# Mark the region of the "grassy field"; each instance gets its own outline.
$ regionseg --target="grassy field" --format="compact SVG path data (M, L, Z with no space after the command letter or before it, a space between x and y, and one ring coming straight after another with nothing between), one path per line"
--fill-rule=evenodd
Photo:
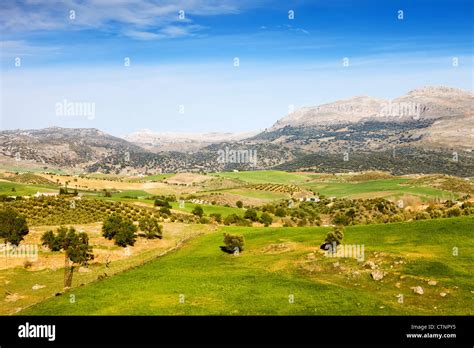
M317 251L328 229L320 227L286 228L262 228L222 227L218 230L195 239L176 252L105 280L73 289L64 295L52 298L18 313L26 315L116 315L122 314L141 315L254 315L437 315L472 315L474 283L471 273L474 259L473 217L456 218L377 225L363 225L348 227L345 232L345 244L363 244L365 248L365 261L372 261L387 274L378 282L370 278L371 270L355 259L326 257ZM223 231L245 234L246 247L239 257L219 251ZM425 290L423 295L415 294L411 288L419 285ZM459 248L459 255L453 255L453 247ZM70 302L70 294L75 295L75 303ZM401 294L404 300L401 304L396 297ZM428 280L436 281L437 285L428 285ZM439 295L446 292L445 298Z
M88 272L79 272L77 267L73 277L73 287L78 287L82 284L86 284L97 280L98 276L105 273L109 276L143 264L143 263L154 259L162 253L174 247L181 241L186 240L215 229L215 227L210 225L164 224L164 238L160 240L150 240L138 239L135 246L129 248L127 254L125 249L114 245L109 241L101 237L101 223L94 224L75 225L76 229L86 231L90 237L90 241L93 246L95 258L88 268ZM0 258L0 293L4 294L0 308L0 315L13 314L21 309L46 299L63 290L64 262L64 252L52 252L39 247L38 259L34 261L32 268L26 269L22 266L25 258ZM40 244L40 236L47 230L54 230L59 226L36 226L31 229L24 242L26 244ZM109 258L111 264L107 268L104 263L104 258ZM36 284L46 286L36 290L31 289ZM17 266L7 265L7 261L13 263ZM8 298L7 294L13 295L14 299Z
M58 192L58 188L52 185L47 186L43 185L32 185L16 183L4 181L0 181L0 194L15 196L20 196L33 195L37 192ZM12 191L13 188L16 191Z
M307 175L295 173L291 173L282 171L247 171L245 172L229 172L214 174L214 175L227 178L235 179L239 179L246 182L254 184L263 183L269 183L292 184L300 184L312 179Z
M233 207L228 207L216 205L209 205L203 204L200 205L203 209L205 215L209 216L211 214L221 214L222 218L232 214L236 214L242 216L246 210ZM171 205L173 209L174 209L191 213L194 208L197 204L186 202L184 208L179 208L179 202L172 202Z
M313 190L327 196L352 198L386 197L399 197L403 195L410 195L419 196L422 200L426 200L437 197L441 199L446 199L459 196L450 192L430 187L425 187L411 184L409 179L396 178L392 179L383 179L352 183L344 182L316 183L307 184L302 186Z

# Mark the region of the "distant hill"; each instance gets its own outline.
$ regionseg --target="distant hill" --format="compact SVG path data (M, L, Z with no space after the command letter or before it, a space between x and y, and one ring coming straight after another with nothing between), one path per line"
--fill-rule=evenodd
M302 108L282 118L265 131L240 134L220 133L191 134L187 133L158 133L148 130L131 133L123 139L112 136L96 129L71 129L54 127L40 130L12 130L0 132L0 163L24 163L75 169L95 172L139 174L161 172L251 170L276 168L287 170L302 170L326 172L381 170L399 174L420 173L441 173L462 176L471 176L474 171L474 93L450 87L422 87L390 101L366 96L360 96L318 106ZM232 152L240 152L254 155L251 162L233 156ZM218 160L224 152L226 161Z

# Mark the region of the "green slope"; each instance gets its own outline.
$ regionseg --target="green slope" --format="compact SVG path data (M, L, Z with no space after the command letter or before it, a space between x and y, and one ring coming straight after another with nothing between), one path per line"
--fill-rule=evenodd
M346 258L328 258L316 252L316 261L308 260L307 254L317 250L329 228L259 228L223 227L218 231L193 240L179 251L108 279L71 290L64 295L52 298L21 312L25 315L404 315L472 315L474 283L471 273L474 259L473 217L456 218L378 225L350 226L345 232L345 244L363 244L365 248L365 260L374 260L387 274L382 281L373 281L362 262ZM247 248L238 256L224 254L219 249L224 231L245 234ZM420 285L424 288L424 295L414 294L411 288ZM404 294L404 304L397 302L397 294ZM437 286L427 285L428 280L437 280ZM70 294L75 294L76 303L70 303ZM453 247L459 248L458 256L453 255ZM440 297L439 292L447 292L447 297ZM290 303L289 295L294 295L294 303ZM358 271L360 276L353 275L352 271Z

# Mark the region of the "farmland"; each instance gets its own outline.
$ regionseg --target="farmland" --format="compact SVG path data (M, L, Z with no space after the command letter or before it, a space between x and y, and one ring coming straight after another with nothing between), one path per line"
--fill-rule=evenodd
M151 176L133 176L105 174L18 173L3 170L0 174L0 211L5 209L25 218L29 231L20 245L35 245L38 251L36 259L2 257L0 268L0 290L4 293L0 314L7 315L69 314L260 315L401 315L470 314L474 287L468 271L472 264L473 247L470 231L474 230L473 186L471 181L447 176L397 176L376 172L346 174L290 173L279 171L159 174ZM63 287L65 252L52 250L42 242L45 233L59 230L61 226L72 227L79 233L86 232L94 259L87 264L77 265L70 289ZM328 234L338 225L344 230L343 244L365 245L364 261L347 258L327 258L319 248ZM135 241L126 247L104 236L104 223L117 216L127 220L137 231ZM238 257L221 251L224 233L245 237L245 247ZM152 221L160 226L163 236L157 239L146 239L143 221ZM383 279L375 280L371 274L376 271L382 272ZM416 287L423 287L423 294L413 293ZM70 295L74 295L76 302L69 303ZM403 295L403 303L398 302L399 295Z

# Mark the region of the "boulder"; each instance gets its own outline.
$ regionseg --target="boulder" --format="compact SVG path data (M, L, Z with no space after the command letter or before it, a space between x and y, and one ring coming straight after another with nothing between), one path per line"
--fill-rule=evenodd
M43 285L35 284L32 288L32 290L37 290L45 287L45 285Z
M366 268L375 269L377 268L377 265L372 261L366 261L368 262L364 263L364 267Z
M420 294L420 295L424 294L424 291L422 287L421 286L417 286L415 287L411 287L411 288L415 294Z
M383 279L384 275L384 272L380 270L373 270L375 271L371 272L371 276L373 279L373 280L377 281Z

